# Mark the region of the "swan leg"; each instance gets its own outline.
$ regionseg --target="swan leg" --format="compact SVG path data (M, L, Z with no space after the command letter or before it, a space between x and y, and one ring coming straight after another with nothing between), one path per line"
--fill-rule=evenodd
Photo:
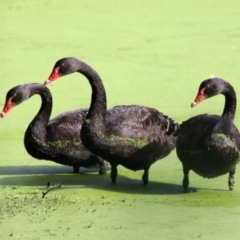
M184 175L182 184L183 188L183 191L186 192L187 192L187 191L189 184L189 173L190 169L185 166L183 166L183 171Z
M79 173L80 167L81 166L75 165L73 165L73 173Z
M148 183L149 174L149 170L150 166L148 166L144 168L144 172L142 177L143 185L147 185Z
M106 174L105 161L101 158L99 156L99 168L100 166L99 174L102 175Z
M116 179L118 174L117 167L117 165L111 165L111 175L110 173L111 177L112 183L116 183Z
M233 190L235 182L234 176L235 174L235 168L233 169L229 172L229 179L228 183L229 187L229 190Z

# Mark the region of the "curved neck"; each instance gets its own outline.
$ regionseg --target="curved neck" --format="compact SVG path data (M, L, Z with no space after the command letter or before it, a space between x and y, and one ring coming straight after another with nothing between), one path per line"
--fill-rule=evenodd
M223 133L227 135L230 135L232 131L234 116L235 118L236 102L236 96L235 92L233 88L229 83L226 88L221 92L225 97L225 104L221 119L216 125L214 129L214 132L219 132Z
M222 117L226 118L226 117L232 120L232 122L235 116L236 107L237 99L236 101L236 96L235 92L233 88L229 83L222 93L225 97L225 104L224 109L222 115Z
M49 121L52 109L52 96L48 88L47 89L44 85L38 84L32 84L30 90L29 98L34 95L36 94L40 95L42 102L41 106L38 112L34 118L29 125L28 129L35 137L40 138L39 140L45 141L45 139L41 139L46 136L47 126L47 125Z
M105 118L107 105L106 102L106 95L104 87L101 79L97 72L88 65L86 63L79 61L79 67L77 71L78 72L84 75L88 80L91 86L92 90L91 102L87 117L85 118L89 119L94 120L97 116L103 119Z

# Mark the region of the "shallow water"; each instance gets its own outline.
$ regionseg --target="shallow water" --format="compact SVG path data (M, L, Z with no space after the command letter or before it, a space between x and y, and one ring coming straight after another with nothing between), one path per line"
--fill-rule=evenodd
M120 1L70 1L63 0L38 2L9 0L1 2L0 6L2 27L0 28L1 72L0 103L4 104L6 92L15 85L33 82L43 83L49 75L56 60L63 57L74 56L88 63L95 68L102 78L107 91L108 107L125 104L140 104L156 108L180 122L199 113L209 113L222 114L223 100L221 96L210 99L192 110L190 105L197 93L199 83L213 74L229 81L238 93L240 89L239 80L239 25L240 3L235 0L230 2L210 0L206 2L200 1L156 1L146 2L142 0ZM183 195L181 183L183 177L181 164L177 158L175 151L168 157L154 164L150 170L148 186L143 186L141 179L142 171L135 172L119 167L119 175L116 186L110 183L109 169L107 175L99 176L97 171L83 169L80 175L71 174L72 169L49 162L35 160L26 153L23 144L23 137L25 129L39 109L40 99L35 96L16 108L0 122L0 239L80 239L196 239L238 239L240 231L238 225L240 213L240 175L236 172L236 185L234 191L228 191L228 175L213 179L204 179L191 172L189 193ZM73 74L49 86L54 100L53 117L67 110L90 106L90 88L85 78L78 74ZM54 186L64 182L62 187L50 192L42 199L42 192L47 191L47 182ZM235 124L240 127L239 122L238 107Z

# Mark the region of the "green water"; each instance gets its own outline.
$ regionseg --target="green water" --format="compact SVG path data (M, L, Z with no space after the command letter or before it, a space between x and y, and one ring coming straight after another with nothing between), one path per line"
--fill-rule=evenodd
M118 0L112 1L54 0L33 1L1 0L0 5L0 50L1 74L0 103L3 107L6 92L15 85L32 82L43 83L48 77L55 63L59 58L73 56L83 60L96 69L102 78L107 92L108 107L126 104L140 104L156 108L165 114L180 122L200 113L222 114L224 99L221 95L210 99L191 110L190 105L197 93L199 83L213 75L223 78L230 82L238 93L240 89L239 78L240 54L240 5L239 1L192 0L180 1L148 1L138 0L122 1ZM109 173L100 177L97 171L84 171L80 174L71 174L72 169L46 161L39 161L29 156L24 149L23 140L24 131L40 107L40 98L34 96L0 120L0 235L1 239L114 239L238 239L240 218L240 176L237 169L235 191L228 191L228 175L213 179L204 179L190 172L190 193L182 194L182 166L174 152L166 158L154 164L150 169L148 186L142 186L142 171L134 172L120 167L116 185L111 184ZM54 100L52 117L68 110L90 106L90 87L84 77L76 73L61 79L49 86ZM47 181L53 186L65 181L63 187L50 192L42 199L42 192L47 191ZM238 106L235 123L240 128Z

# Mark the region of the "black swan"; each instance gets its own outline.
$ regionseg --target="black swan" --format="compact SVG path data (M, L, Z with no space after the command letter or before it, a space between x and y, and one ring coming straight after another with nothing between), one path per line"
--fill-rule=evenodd
M203 177L212 178L225 174L229 172L229 182L228 180L229 189L232 190L234 185L234 180L235 168L240 159L240 134L233 122L235 116L236 104L236 95L232 86L227 82L218 78L213 78L203 81L200 86L198 94L195 100L191 105L193 107L200 103L203 100L222 93L225 97L225 105L222 116L203 114L193 117L181 124L181 128L178 134L178 137L176 145L176 150L178 157L182 163L184 176L183 181L183 189L186 193L189 183L189 179L188 175L190 170L191 170Z
M106 171L105 166L106 162L99 157L89 152L82 144L80 140L80 130L89 109L81 109L65 112L53 119L49 121L52 109L52 96L48 88L42 84L32 83L30 84L18 85L9 90L6 96L6 100L5 105L1 114L2 118L15 106L21 103L36 94L39 94L42 100L41 108L28 127L25 133L24 142L27 152L33 157L39 159L50 160L65 165L73 166L74 172L78 173L81 166L87 168L92 167L100 167L99 173L103 175Z
M169 118L156 110L152 108L137 105L127 106L118 106L106 111L106 93L101 79L95 70L85 63L75 58L64 58L57 61L49 78L44 82L47 84L55 80L59 77L76 72L83 74L88 80L92 89L92 98L90 108L81 130L81 138L82 142L90 151L107 160L111 166L111 178L113 183L116 183L117 173L117 166L121 165L133 171L144 169L144 173L142 177L143 184L148 184L148 172L151 165L157 160L166 157L175 148L176 140L176 136L179 125Z

